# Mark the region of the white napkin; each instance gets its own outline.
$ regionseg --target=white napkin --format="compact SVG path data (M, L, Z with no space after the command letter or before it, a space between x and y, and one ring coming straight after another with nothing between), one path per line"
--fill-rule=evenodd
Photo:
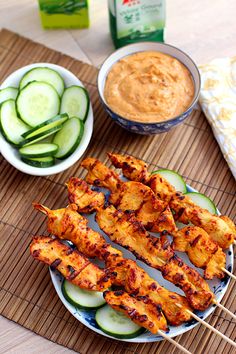
M236 57L215 59L208 63L199 67L202 81L199 101L204 112L211 126L216 139L235 179L236 179Z

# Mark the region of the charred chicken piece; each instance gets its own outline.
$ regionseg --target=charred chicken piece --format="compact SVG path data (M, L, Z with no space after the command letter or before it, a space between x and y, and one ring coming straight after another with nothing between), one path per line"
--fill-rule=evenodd
M187 226L173 234L174 238L172 246L173 245L174 250L175 250L187 253L191 262L197 267L205 269L204 274L205 279L213 279L213 277L223 278L225 274L222 268L224 268L226 264L226 255L222 250L209 236L203 229L195 226Z
M88 220L79 214L76 210L76 205L73 204L66 208L52 210L38 203L34 203L33 205L35 209L39 210L48 216L48 232L62 239L66 239L71 241L78 249L81 252L86 256L90 258L94 258L96 257L101 260L112 259L118 259L122 256L122 252L114 248L109 244L105 240L100 234L94 231L87 226Z
M116 210L113 206L98 211L96 219L101 229L109 236L111 240L130 250L135 256L147 264L154 268L161 270L163 277L173 283L184 291L189 302L194 309L203 310L207 308L213 300L214 296L205 280L201 277L199 273L185 264L180 258L176 257L168 242L161 237L160 239L149 235L135 217Z
M150 235L145 229L140 222L138 222L134 215L116 210L114 206L110 206L99 210L96 215L96 220L99 226L109 237L112 241L124 247L129 250L139 259L151 266L157 269L162 269L163 265L167 263L169 259L173 258L174 253L166 237L158 238Z
M105 301L114 309L125 314L128 317L134 322L142 327L146 328L151 332L155 334L160 329L165 331L167 329L167 325L166 320L162 313L161 309L153 304L149 298L144 296L140 297L139 296L133 297L128 294L122 290L116 291L104 291L104 297Z
M132 181L135 181L140 182L145 184L148 182L149 178L149 174L147 170L147 166L145 162L141 160L137 159L132 156L126 155L126 156L118 154L112 153L108 153L108 156L112 163L116 168L121 168L124 176Z
M91 263L89 260L76 250L56 239L46 236L35 236L32 241L30 247L30 254L36 259L51 266L51 268L56 269L63 275L65 279L82 288L95 291L102 291L109 288L111 285L111 279L107 271L101 269L97 266Z
M107 188L111 191L114 192L118 190L122 182L119 177L115 172L111 170L103 164L98 160L93 158L86 158L81 164L81 166L88 170L88 173L85 179L87 183L97 186Z
M156 306L160 306L164 314L168 321L172 325L179 325L187 321L191 320L191 315L185 310L192 310L186 298L174 292L172 292L159 285L159 283L151 278L144 270L137 265L135 261L128 259L124 259L119 262L115 264L111 264L109 269L111 273L116 273L117 275L114 279L113 284L124 287L126 292L130 294L134 294L138 296L147 296ZM178 306L175 304L179 304L183 307Z
M90 189L86 182L76 177L71 177L66 185L67 185L68 191L68 197L71 204L75 203L78 207L78 211L82 213L91 213L95 211L99 208L103 206L105 201L105 197L103 193L94 191Z

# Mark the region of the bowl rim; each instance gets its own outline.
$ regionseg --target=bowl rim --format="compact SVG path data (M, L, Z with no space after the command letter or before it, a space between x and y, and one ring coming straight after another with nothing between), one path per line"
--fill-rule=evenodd
M181 49L177 47L167 43L150 41L143 41L140 42L129 44L118 49L113 52L107 56L100 67L99 72L97 78L97 85L98 89L99 97L101 101L113 114L126 121L135 124L145 125L149 126L154 125L162 125L177 121L183 116L191 111L197 103L199 97L201 86L201 79L200 72L196 64L190 56ZM106 102L102 95L101 95L99 82L101 81L101 71L106 62L114 55L120 52L126 48L134 46L142 45L145 44L156 44L160 45L164 47L169 47L174 49L178 51L188 58L193 65L195 67L199 82L199 88L196 87L196 83L194 79L191 71L187 68L191 74L194 84L194 91L195 97L192 101L189 107L182 113L170 119L162 121L154 122L143 122L132 120L122 116L114 111ZM132 55L136 53L148 51L149 50L143 50L141 49L131 53L123 56L122 58ZM111 69L111 67L106 75L105 80ZM178 60L186 67L181 60L176 58ZM122 59L120 58L115 63Z
M18 148L8 143L0 131L0 152L4 158L15 168L20 171L26 174L34 176L45 176L54 175L60 173L73 166L81 157L87 149L92 137L94 120L92 106L90 101L88 116L84 124L85 126L87 123L86 129L86 133L84 134L84 138L83 145L77 147L77 148L69 157L63 160L58 160L58 163L52 166L43 168L28 165L21 161L20 156L12 156L17 149ZM46 62L34 62L21 67L15 70L8 75L0 85L0 89L2 89L11 86L17 87L11 81L17 80L17 75L24 75L28 71L36 67L46 67L51 68L58 71L59 75L60 74L66 83L67 79L73 83L68 85L65 84L65 88L74 85L79 85L85 87L82 81L73 73L68 69L60 65L52 63ZM9 158L9 151L13 149L13 150ZM7 83L10 78L10 84ZM80 149L79 151L76 150Z

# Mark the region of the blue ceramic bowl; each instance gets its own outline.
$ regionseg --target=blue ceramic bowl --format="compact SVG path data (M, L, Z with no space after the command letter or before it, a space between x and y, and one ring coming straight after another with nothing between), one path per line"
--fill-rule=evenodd
M101 101L105 109L113 120L122 127L132 132L145 135L156 134L166 132L186 119L191 113L198 100L200 88L200 74L196 65L190 57L179 49L168 44L156 42L140 42L123 47L110 55L104 62L100 69L98 76L98 89ZM187 67L191 74L194 82L195 90L193 101L187 110L180 115L166 121L151 123L146 123L133 121L121 116L113 111L106 102L104 95L104 88L107 76L112 67L116 62L125 57L132 54L145 51L156 51L164 53L176 58Z

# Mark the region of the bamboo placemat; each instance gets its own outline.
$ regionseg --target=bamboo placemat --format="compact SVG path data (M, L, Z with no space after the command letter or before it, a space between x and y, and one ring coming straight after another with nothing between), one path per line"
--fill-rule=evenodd
M165 354L180 353L177 349L165 341L147 344L131 344L107 339L91 331L77 321L65 308L59 299L52 285L47 267L33 260L29 255L29 246L32 235L45 233L45 218L39 213L35 212L31 206L32 201L40 201L51 208L64 207L67 203L64 184L70 176L84 176L83 170L79 167L80 161L63 173L54 176L42 177L29 176L17 171L1 156L0 185L0 234L0 310L2 315L42 336L83 354L154 353ZM66 67L81 79L89 91L93 106L95 121L93 137L85 156L97 157L110 166L105 152L111 151L131 154L148 162L151 170L161 166L179 171L190 185L212 198L223 213L235 220L236 202L236 189L235 182L225 162L208 124L201 111L197 109L186 122L167 133L154 136L139 136L127 132L111 121L107 116L99 102L96 84L97 69L94 67L3 29L0 33L0 82L13 71L25 65L35 62L51 62ZM175 339L193 353L233 353L232 347L201 325ZM207 321L232 339L236 338L235 323L218 309ZM232 281L222 302L230 311L236 312L236 288Z

